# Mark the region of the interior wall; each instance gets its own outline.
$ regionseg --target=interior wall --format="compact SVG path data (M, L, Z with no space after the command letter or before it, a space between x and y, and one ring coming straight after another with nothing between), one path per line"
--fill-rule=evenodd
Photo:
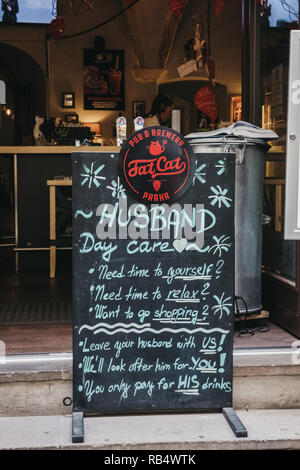
M20 25L10 26L0 25L0 41L18 48L31 55L45 73L47 87L47 117L58 117L63 118L65 114L76 112L81 122L102 122L102 134L112 138L113 123L119 112L109 111L93 111L83 110L83 49L93 48L95 37L100 35L105 38L107 49L125 49L125 115L128 120L128 133L132 131L132 101L146 101L146 110L149 111L157 89L157 83L138 83L133 77L131 71L136 65L125 16L124 14L102 28L71 39L48 41L48 56L46 45L47 27L39 25ZM216 63L216 80L227 86L228 93L241 94L241 0L232 0L225 3L225 7L219 18L215 18L211 11L211 51ZM146 66L156 68L158 48L161 42L164 20L169 4L160 0L141 0L137 5L138 28L143 39L142 43ZM206 1L190 0L190 4L184 13L176 35L173 48L169 58L166 78L178 77L177 67L184 62L184 45L186 41L193 38L195 25L193 17L197 19L198 5L202 5L203 38L206 39L205 7ZM80 15L75 15L75 9L66 8L64 15L67 25L64 35L69 35L91 27L112 16L122 8L121 0L107 1L94 2L94 10L85 9ZM61 107L61 95L63 91L75 92L76 105L74 109L66 110ZM196 73L201 76L204 71Z

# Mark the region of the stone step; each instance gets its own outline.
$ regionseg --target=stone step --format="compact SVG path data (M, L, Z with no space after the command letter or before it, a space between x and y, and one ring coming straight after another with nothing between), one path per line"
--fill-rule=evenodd
M77 449L106 450L104 454L99 455L99 464L104 463L104 458L112 459L123 454L119 453L115 454L111 451L118 451L151 450L150 454L159 455L159 451L165 450L169 451L176 450L176 455L183 455L186 451L209 450L253 450L300 449L300 410L241 410L236 413L248 431L248 437L237 439L221 413L206 413L123 416L97 417L84 417L85 437L84 444L74 444L71 437L72 419L70 415L50 416L12 417L0 418L0 430L6 432L0 432L0 449L18 450L23 449L29 450L44 449ZM138 455L140 463L145 459L146 464L149 456L146 452ZM195 463L201 463L201 456L195 453Z
M0 363L0 394L1 398L0 417L14 416L65 415L70 413L71 408L64 406L63 401L65 397L72 397L72 354L45 354L39 355L7 356L5 362ZM234 351L233 388L233 405L236 410L259 409L300 409L300 365L297 351L290 348L274 348L272 349L238 349Z

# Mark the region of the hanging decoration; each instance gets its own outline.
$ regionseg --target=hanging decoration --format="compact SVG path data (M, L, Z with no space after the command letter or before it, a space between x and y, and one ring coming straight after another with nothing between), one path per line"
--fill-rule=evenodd
M198 24L196 25L196 29L193 48L195 52L195 59L197 63L197 67L200 68L205 67L207 62L208 50L208 46L206 41L200 39L200 25Z
M202 116L199 125L200 128L207 128L210 120L210 125L215 123L218 117L218 108L214 89L215 69L215 63L210 54L211 47L210 46L210 0L207 0L207 41L200 40L200 28L199 24L196 25L196 29L194 43L194 48L196 52L197 61L200 66L204 67L209 79L209 84L200 88L194 95L194 103L198 110L200 110ZM220 14L226 0L214 0L214 10L216 17Z
M221 13L224 7L226 0L214 0L214 4L213 7L215 16L218 17Z
M214 88L215 70L215 63L213 59L210 55L210 23L209 19L210 15L210 6L209 4L210 0L207 0L207 39L201 39L203 29L203 24L201 16L199 13L194 13L193 17L197 18L197 22L195 22L195 33L194 38L186 42L184 46L185 55L183 64L177 68L180 77L185 76L202 68L208 77L210 86Z
M185 5L185 0L169 0L169 7L172 12L173 13L177 16L179 17L183 12Z
M65 19L60 16L57 16L56 18L52 20L50 24L49 29L50 34L53 39L59 39L63 33L66 27L66 23Z
M217 119L218 115L218 108L214 91L211 85L206 86L202 87L195 93L194 98L194 103L197 108L210 119L214 124Z

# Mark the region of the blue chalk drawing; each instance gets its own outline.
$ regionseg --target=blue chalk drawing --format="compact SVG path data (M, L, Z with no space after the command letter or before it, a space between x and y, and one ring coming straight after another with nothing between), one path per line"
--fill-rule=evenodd
M228 308L232 306L232 303L229 303L230 299L231 301L231 297L228 297L224 298L225 293L224 291L220 298L216 295L213 295L213 298L216 300L217 304L211 308L214 310L214 315L220 312L219 319L221 319L223 315L223 313L230 315L230 308Z
M85 213L85 212L81 210L77 210L75 213L75 220L79 214L80 215L86 219L88 219L92 217L93 213L92 209L89 213Z
M124 186L120 183L120 179L118 176L117 181L114 180L111 182L111 186L107 186L107 189L110 189L112 192L112 196L117 198L118 200L121 196L124 199L126 199L126 194Z
M225 171L226 169L226 165L224 160L220 160L219 159L218 164L215 165L215 168L219 168L219 170L217 172L218 175L222 175Z
M195 243L191 243L187 244L187 245L185 249L187 251L191 250L195 250L201 253L205 253L205 252L209 251L210 248L209 245L206 247L202 249Z
M206 164L202 164L196 169L195 174L193 180L193 185L195 185L196 177L202 184L206 183L206 178L205 180L206 174L207 173L203 171L206 166ZM197 161L196 164L197 166Z
M211 204L213 207L217 202L218 204L218 208L222 208L221 207L223 203L228 209L231 205L229 201L233 200L225 195L228 193L228 189L224 189L222 190L220 186L214 187L213 186L209 189L215 194L207 197L210 199L212 199Z
M85 178L81 181L81 186L86 185L84 184L88 182L88 186L90 189L93 182L97 188L99 187L101 183L100 184L99 180L105 180L106 178L98 175L102 170L105 166L104 164L99 166L95 171L94 168L94 163L92 163L90 168L88 168L86 164L83 164L83 167L86 173L81 174L79 175Z
M218 254L218 256L221 257L222 255L222 251L227 252L228 252L229 249L231 245L231 243L226 242L231 239L229 238L231 237L226 237L226 235L222 235L221 237L213 236L213 239L216 243L209 248L209 252L213 251L214 256L217 252Z
M116 334L120 332L129 333L134 333L141 334L145 332L150 332L156 334L161 334L165 332L169 332L179 334L183 332L192 334L197 332L212 333L218 332L226 334L230 331L221 328L215 327L217 328L205 329L201 327L192 329L180 328L163 328L158 330L151 328L151 323L146 323L141 325L134 323L127 324L123 323L116 323L112 325L102 322L95 325L89 325L85 324L81 326L79 330L79 334L86 329L90 331L93 331L94 335L100 333L104 333L108 335L112 335Z

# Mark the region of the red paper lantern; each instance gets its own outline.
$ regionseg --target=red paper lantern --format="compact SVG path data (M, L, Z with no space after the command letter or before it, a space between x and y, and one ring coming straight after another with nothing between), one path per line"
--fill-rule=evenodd
M179 17L183 12L185 5L185 0L169 0L169 7L172 12L177 16Z
M214 0L214 7L213 5L215 16L218 17L222 11L224 7L225 3L226 0Z
M207 85L199 89L194 96L194 103L197 108L202 112L207 115L212 122L216 121L218 114L218 109L216 101L215 94L211 86Z
M51 21L49 29L50 31L51 36L55 39L58 39L63 33L65 29L66 25L66 21L62 17L58 16L58 17Z

